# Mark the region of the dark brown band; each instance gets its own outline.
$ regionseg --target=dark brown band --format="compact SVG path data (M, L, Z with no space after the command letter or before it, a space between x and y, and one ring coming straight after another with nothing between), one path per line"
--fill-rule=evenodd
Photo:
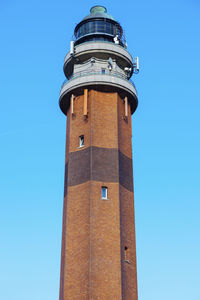
M117 149L102 148L96 147L90 147L74 152L70 152L68 162L66 165L66 172L69 174L65 174L65 195L66 193L67 186L72 186L80 184L86 182L90 180L96 181L111 182L118 182L128 190L133 191L133 179L132 164L132 160L123 154Z
M64 198L67 194L68 184L67 185L68 181L68 162L65 166L65 177L64 192Z
M133 191L133 174L132 159L131 159L126 156L121 152L119 150L119 183L124 187L130 191Z

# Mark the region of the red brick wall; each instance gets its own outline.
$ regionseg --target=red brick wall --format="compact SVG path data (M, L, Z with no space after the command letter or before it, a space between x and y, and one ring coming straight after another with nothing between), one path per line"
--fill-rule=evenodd
M91 90L88 99L88 118L83 117L83 95L78 96L74 102L74 113L73 117L68 110L66 153L66 172L65 187L66 195L64 201L61 270L60 300L86 299L115 300L137 300L136 256L135 249L135 237L133 191L122 186L119 179L119 159L117 159L115 168L105 165L105 152L118 157L118 150L127 157L127 162L131 163L132 154L131 141L131 123L130 106L128 120L124 120L124 103L117 93L107 93ZM71 161L85 159L84 150L90 149L87 165L91 174L90 179L80 183L76 182L78 177L73 180L69 176L75 176L80 172L79 161ZM101 186L108 186L108 200L101 200ZM130 264L124 262L124 246L129 248ZM85 144L84 148L78 148L78 139L80 135L84 135ZM96 174L99 169L95 167L102 159L102 169L100 174ZM124 176L131 176L123 168ZM112 171L117 174L105 174ZM74 155L75 151L79 155ZM95 151L98 147L99 151Z

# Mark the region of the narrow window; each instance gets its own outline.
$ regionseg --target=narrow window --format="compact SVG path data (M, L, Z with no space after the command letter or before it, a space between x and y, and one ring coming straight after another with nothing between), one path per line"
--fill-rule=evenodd
M101 72L103 74L105 74L105 69L102 69Z
M79 136L79 147L84 147L84 135L80 135L82 136Z
M130 264L129 258L128 255L128 247L125 246L124 251L124 260L125 262Z
M102 199L107 199L107 187L102 187L101 190L101 195Z

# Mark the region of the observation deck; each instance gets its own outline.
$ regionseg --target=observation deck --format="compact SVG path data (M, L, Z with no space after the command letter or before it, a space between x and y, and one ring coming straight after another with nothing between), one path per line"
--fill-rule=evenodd
M122 68L123 69L126 67L131 68L133 64L133 60L132 57L128 51L123 47L119 45L115 44L111 42L101 41L95 41L91 42L85 42L76 46L75 47L75 51L73 56L71 56L69 51L66 56L64 61L64 65L63 69L66 76L68 78L72 75L74 67L75 62L82 63L92 57L95 57L101 59L107 59L108 61L109 57L111 57L116 60L118 66ZM132 72L132 71L131 71L130 76L131 78Z
M99 72L90 73L86 72L84 73L80 73L72 76L70 80L64 82L61 89L59 100L60 107L64 114L66 114L70 104L70 96L73 91L76 95L82 92L83 88L92 88L99 89L104 91L113 92L118 92L123 99L128 93L128 98L130 103L131 109L131 113L134 113L137 107L138 102L137 97L137 92L135 86L133 82L129 81L122 76L116 73L111 73L103 74Z

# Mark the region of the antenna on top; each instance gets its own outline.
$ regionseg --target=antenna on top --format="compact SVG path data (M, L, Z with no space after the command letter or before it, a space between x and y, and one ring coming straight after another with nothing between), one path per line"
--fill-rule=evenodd
M133 73L138 74L139 72L139 57L135 57L135 61L133 65Z
M74 54L74 42L75 41L71 40L70 45L70 56L73 56Z
M113 66L113 61L111 57L109 57L108 62L108 66L109 70L112 70Z

